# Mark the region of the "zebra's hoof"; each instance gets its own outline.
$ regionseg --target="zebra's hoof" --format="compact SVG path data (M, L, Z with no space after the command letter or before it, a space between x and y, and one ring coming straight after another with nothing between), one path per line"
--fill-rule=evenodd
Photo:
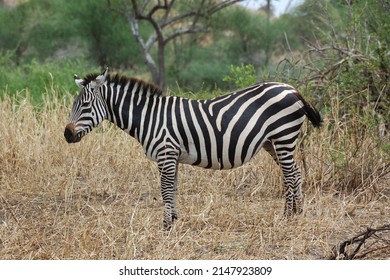
M172 214L170 221L166 221L164 220L163 224L164 230L169 231L172 229L172 224L173 226L174 221L178 219L178 215L176 214Z
M163 225L164 231L170 231L172 228L172 224L174 223L168 223L164 222Z

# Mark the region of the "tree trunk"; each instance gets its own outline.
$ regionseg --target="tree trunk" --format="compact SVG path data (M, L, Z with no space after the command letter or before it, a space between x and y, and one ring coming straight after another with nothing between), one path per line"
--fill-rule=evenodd
M163 44L159 44L158 47L158 80L154 81L157 85L163 89L164 89L166 85L165 68L165 45Z
M153 82L158 85L159 85L159 71L157 66L153 58L149 52L141 47L140 47L142 52L143 52L147 66L151 74Z

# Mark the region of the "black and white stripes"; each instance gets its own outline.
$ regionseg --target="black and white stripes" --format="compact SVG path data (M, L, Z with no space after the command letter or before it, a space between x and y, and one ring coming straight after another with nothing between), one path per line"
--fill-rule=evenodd
M302 211L301 173L294 161L293 155L300 128L306 116L316 126L320 126L322 120L317 110L304 100L298 92L291 86L279 83L260 83L229 94L206 100L194 100L171 96L164 96L159 88L139 80L117 75L113 77L107 74L107 69L100 75L90 74L84 80L75 76L75 80L82 90L75 100L69 123L66 127L64 135L68 143L77 142L105 119L114 123L139 141L149 159L157 161L161 176L161 190L165 207L164 224L166 228L170 228L172 221L177 218L175 203L178 162L214 169L228 169L240 166L249 160L263 147L281 167L283 173L286 198L285 215L291 215Z

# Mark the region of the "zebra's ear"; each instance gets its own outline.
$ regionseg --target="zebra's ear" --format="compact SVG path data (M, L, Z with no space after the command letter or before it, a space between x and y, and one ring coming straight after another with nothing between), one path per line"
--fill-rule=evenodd
M79 78L75 73L74 78L75 82L79 88L83 88L84 86L84 80Z
M103 73L97 76L95 80L96 81L96 85L99 86L101 86L106 80L106 79L108 72L108 67L106 67L106 68L103 72Z

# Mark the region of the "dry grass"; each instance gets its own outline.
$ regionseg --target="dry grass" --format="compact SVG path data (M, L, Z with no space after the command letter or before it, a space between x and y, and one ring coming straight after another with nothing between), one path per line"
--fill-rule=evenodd
M360 165L356 186L365 183L353 191L336 187L344 181L342 175L354 174L353 163L347 166L352 173L345 172L337 166L329 152L335 149L331 142L337 141L327 120L323 129L311 132L305 139L304 157L307 168L305 175L305 191L304 214L287 221L282 218L284 200L280 170L263 151L247 165L232 171L210 171L190 166L180 165L178 198L179 219L169 233L162 229L162 205L156 164L145 159L142 148L129 136L110 125L106 124L83 139L79 144L68 145L62 136L71 106L65 106L66 102L55 98L37 112L25 98L17 101L6 98L0 102L0 259L329 259L334 245L352 237L367 227L374 227L390 222L390 188L386 155L367 140L355 154ZM389 259L389 248L370 254L366 258ZM375 156L375 166L371 166L374 173L366 175L366 165L372 165L368 158ZM302 153L297 154L297 159L302 166Z

